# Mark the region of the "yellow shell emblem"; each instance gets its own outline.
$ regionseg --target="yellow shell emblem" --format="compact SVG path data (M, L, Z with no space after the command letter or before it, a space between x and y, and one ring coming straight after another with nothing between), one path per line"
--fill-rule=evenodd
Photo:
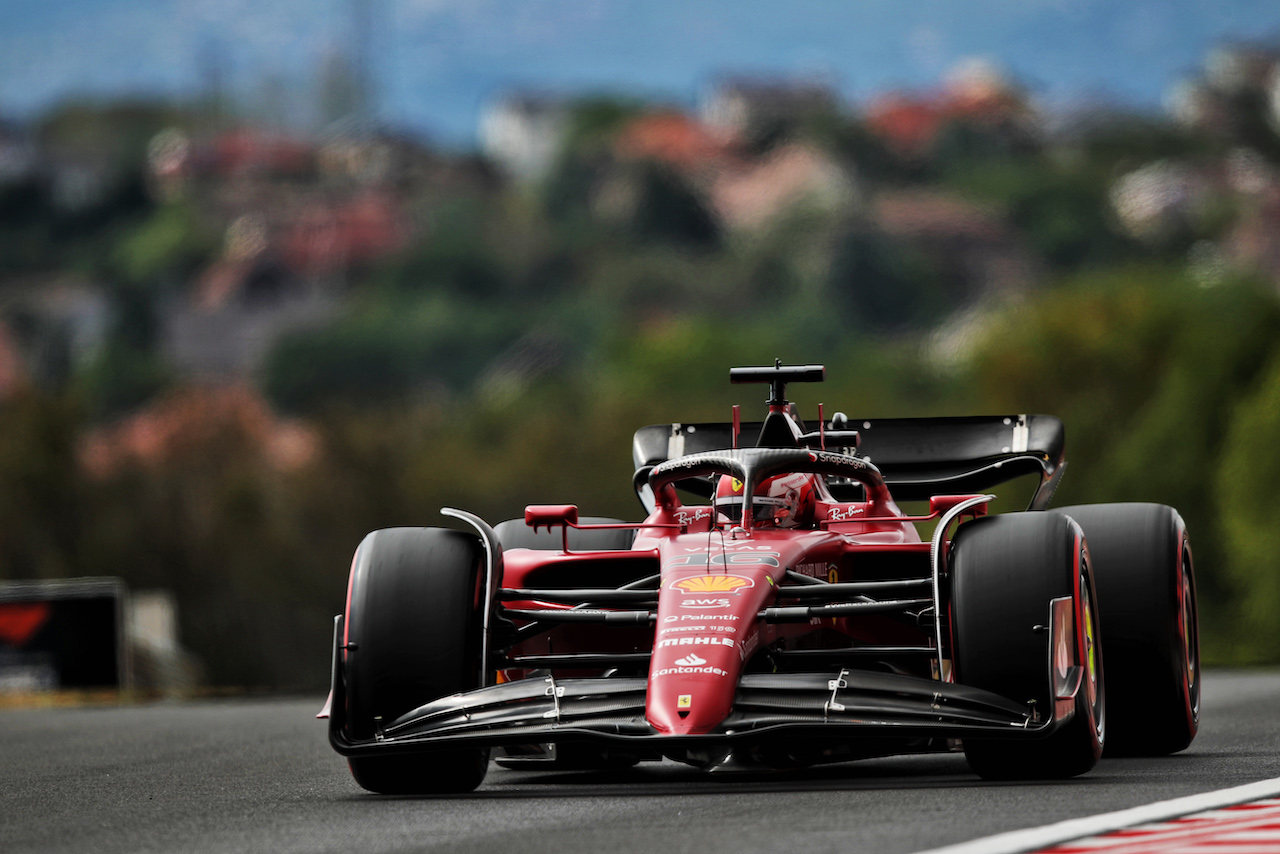
M753 586L753 582L749 579L734 575L704 575L685 578L675 581L672 586L687 593L704 593L729 592Z

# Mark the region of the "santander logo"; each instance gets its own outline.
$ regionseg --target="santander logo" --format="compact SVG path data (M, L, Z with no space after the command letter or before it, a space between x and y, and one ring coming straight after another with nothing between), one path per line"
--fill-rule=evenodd
M695 653L691 653L687 656L675 661L676 665L684 667L692 667L704 665L708 662Z

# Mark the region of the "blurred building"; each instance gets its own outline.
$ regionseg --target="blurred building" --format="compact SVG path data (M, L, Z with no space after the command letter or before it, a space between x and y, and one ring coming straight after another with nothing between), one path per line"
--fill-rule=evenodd
M813 145L801 141L784 143L757 156L750 156L735 133L675 111L665 110L635 118L619 131L613 147L618 160L646 159L659 162L682 174L703 197L719 221L730 228L750 230L762 227L794 208L804 206L830 215L856 205L859 191L854 176L832 156Z
M1220 136L1247 135L1256 129L1257 119L1263 119L1273 131L1280 132L1280 50L1273 46L1248 43L1218 45L1207 54L1200 74L1177 81L1166 93L1165 104L1171 116L1186 127Z
M558 155L568 127L569 111L565 100L552 96L522 94L503 97L485 108L480 119L479 138L482 151L512 177L521 181L533 181L545 175Z
M183 378L214 381L250 377L261 367L277 340L289 333L317 327L337 315L342 304L337 295L308 288L279 265L250 263L219 263L204 271L195 294L169 304L164 308L162 352L168 362Z
M1141 240L1158 241L1193 228L1197 220L1202 218L1215 194L1215 176L1208 170L1178 161L1158 160L1123 175L1112 185L1111 202L1117 217L1129 234Z
M783 80L761 77L726 77L713 82L703 95L699 108L699 117L703 124L717 132L733 136L749 135L774 126L795 124L816 115L827 115L839 112L840 104L834 89L827 83L814 80Z
M722 221L731 227L749 230L762 227L791 210L802 207L829 215L851 209L857 204L859 193L855 177L832 157L814 146L802 143L792 143L774 149L756 161L722 173L711 183L710 194L714 209Z
M1229 95L1266 88L1270 83L1272 71L1280 55L1275 48L1258 44L1237 43L1220 45L1212 49L1207 55L1204 62L1205 81L1215 90Z
M151 142L149 161L152 183L163 197L190 197L209 226L225 233L221 252L191 277L186 287L162 304L162 353L181 376L205 380L237 380L254 375L281 336L325 323L341 311L351 275L405 248L419 226L408 212L409 200L435 186L455 181L453 166L408 139L355 120L333 124L315 141L245 127L193 141L177 131L164 131Z
M35 174L38 166L37 150L26 132L15 123L0 120L0 184L19 181Z
M980 59L970 59L960 63L948 73L941 87L932 91L887 93L872 100L866 114L867 124L891 148L900 154L912 157L922 157L929 154L947 127L962 123L988 136L991 140L1008 149L1024 148L1039 135L1040 121L1024 89L998 66Z
M935 189L922 188L884 191L876 196L871 206L871 220L883 234L903 244L912 246L932 258L939 269L946 271L949 280L962 300L971 300L987 295L1017 293L1034 286L1042 279L1043 271L1019 235L996 210L977 202Z
M64 276L34 275L25 279L9 280L0 300L0 315L4 317L0 345L0 399L28 381L44 388L61 388L76 371L98 354L107 334L110 306L102 288L90 280Z

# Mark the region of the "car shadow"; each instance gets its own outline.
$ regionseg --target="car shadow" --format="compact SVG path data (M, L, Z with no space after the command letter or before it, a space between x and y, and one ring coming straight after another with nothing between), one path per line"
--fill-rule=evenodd
M410 796L373 796L371 800L492 800L554 798L635 797L873 790L878 791L977 788L1086 786L1117 782L1102 764L1088 775L1067 780L1021 781L984 781L971 771L963 756L957 753L870 759L797 769L773 770L741 770L709 772L670 761L644 763L629 768L592 770L547 770L491 768L484 784L474 792L450 795ZM344 800L369 800L368 792Z

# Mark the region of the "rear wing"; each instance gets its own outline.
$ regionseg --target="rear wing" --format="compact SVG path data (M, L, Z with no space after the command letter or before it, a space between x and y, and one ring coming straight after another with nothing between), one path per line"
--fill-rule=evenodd
M1065 429L1059 418L1046 415L990 416L848 420L848 429L857 430L861 439L855 453L870 460L878 468L896 501L925 500L934 495L978 493L1023 475L1036 474L1041 478L1029 509L1045 509L1064 470ZM733 445L733 425L726 423L677 423L646 426L634 433L633 460L638 469L695 453L728 448ZM741 444L754 447L762 422L746 422L741 425ZM831 483L833 493L839 498L856 485ZM815 433L806 434L809 444L818 444ZM828 442L829 450L840 450L837 442Z

